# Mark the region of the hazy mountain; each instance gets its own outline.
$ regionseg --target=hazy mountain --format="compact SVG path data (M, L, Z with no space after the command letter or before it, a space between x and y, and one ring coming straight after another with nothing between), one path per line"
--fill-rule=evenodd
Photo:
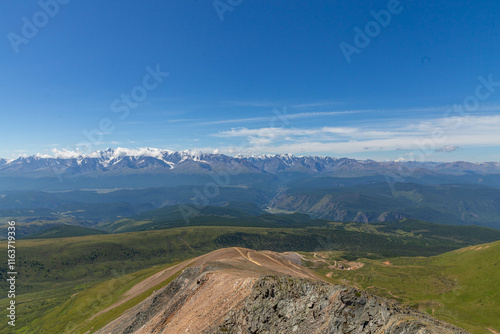
M329 157L281 155L241 156L229 156L221 154L205 154L198 151L183 151L177 152L152 148L132 149L116 148L83 155L68 151L54 151L54 156L37 155L9 160L0 160L0 190L56 190L134 188L204 185L214 181L221 183L229 182L243 186L250 184L254 185L258 184L261 189L288 183L293 180L317 183L316 176L344 178L341 183L365 182L410 182L422 184L462 183L475 184L483 184L500 188L500 163L494 162L477 163L463 162L448 163L400 161L381 162Z
M500 228L500 163L492 162L482 163L460 162L447 163L427 162L381 162L329 157L284 155L238 156L233 157L221 154L206 154L196 151L184 151L178 152L151 148L131 149L118 148L95 152L85 155L67 151L54 151L54 157L37 155L9 160L0 160L0 211L0 215L11 217L34 217L30 214L17 213L9 210L52 209L56 213L43 216L52 219L71 218L94 222L121 218L162 207L181 204L197 207L212 206L224 206L231 202L251 203L261 209L267 208L306 213L316 217L338 221L379 222L413 218L446 224L473 224ZM156 214L165 214L161 209Z
M464 184L422 185L411 183L375 183L363 185L327 187L317 188L304 186L300 187L291 187L278 193L269 206L278 209L303 212L317 217L339 221L372 222L381 222L397 220L403 218L412 217L437 223L450 224L477 224L500 229L500 189L485 186Z

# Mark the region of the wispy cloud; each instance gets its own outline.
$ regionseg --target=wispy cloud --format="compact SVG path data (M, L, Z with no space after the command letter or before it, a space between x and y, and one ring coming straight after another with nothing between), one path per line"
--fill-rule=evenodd
M226 105L238 106L249 107L265 107L269 108L276 107L280 105L280 103L269 101L239 101L229 100L227 101L223 101L222 103Z
M427 114L432 114L438 116L454 116L449 114L450 106L436 106L434 107L417 107L398 109L365 109L349 110L327 111L316 111L293 113L286 113L286 107L284 113L280 114L279 118L283 120L288 120L314 118L362 113L377 115L378 119L371 119L367 118L366 123L381 122L389 121L389 119L379 116L385 114L390 115L390 119L394 119L398 123L402 117L400 114L405 114L412 113L416 119ZM277 117L271 112L269 117L254 117L230 119L199 122L198 125L206 125L229 124L245 123L271 121ZM487 106L482 106L476 109L475 113L494 111L499 113L500 109L500 105L491 105ZM290 107L301 108L305 108L313 106L326 105L336 103L334 102L326 102L322 103L316 103L295 105ZM192 119L183 119L179 121L200 121Z
M345 102L323 101L325 102L315 102L298 104L290 105L291 108L299 109L310 108L326 107L331 106L342 104Z
M231 119L212 121L200 122L198 124L202 125L221 124L241 123L256 122L263 121L267 121L271 120L271 117L253 117L249 118L245 118Z
M414 119L417 119L428 116L450 116L457 115L457 113L449 114L450 106L417 107L394 109L381 108L326 111L309 111L290 113L287 112L285 107L280 111L281 107L277 107L277 103L267 102L227 101L226 103L243 106L258 106L270 108L268 116L262 116L239 118L224 119L207 121L201 118L183 118L166 120L169 123L180 123L178 122L192 123L196 125L207 125L240 124L244 125L248 123L267 122L272 123L276 118L276 111L279 111L279 120L289 120L315 118L346 115L351 114L364 113L368 115L376 115L376 117L368 117L364 120L357 120L358 125L363 122L370 124L377 122L389 122L392 120L399 122L401 118L409 118L408 114L413 114ZM288 106L292 109L313 109L316 107L323 107L342 103L340 102L316 102L310 103L299 104ZM500 105L488 105L479 107L475 110L475 114L491 112L500 112Z
M445 115L450 116L450 114L459 114L455 111L453 113L449 110L453 108L449 105L445 105L443 106L421 107L414 107L395 109L374 109L369 111L375 112L388 111L392 113L424 113L422 114L432 113L438 116L443 116ZM475 108L474 111L477 115L478 112L488 112L492 111L496 112L500 112L500 105L493 104L491 105L482 105ZM464 110L461 114L467 113Z
M123 125L137 125L144 124L144 122L140 121L127 121L125 122L121 122L118 124Z
M435 152L447 152L447 153L456 151L456 150L460 149L460 147L453 145L447 145L440 147L441 148L435 150Z
M312 118L317 117L332 116L336 116L348 114L362 113L367 111L365 110L348 110L344 111L337 111L315 112L309 112L297 113L287 114L283 115L284 118L291 119Z
M169 123L186 122L198 122L204 120L199 118L198 119L184 118L180 119L172 119L165 121Z
M324 117L358 113L365 112L364 110L350 110L346 111L337 111L315 112L289 113L281 113L277 116L273 112L272 116L264 117L259 117L243 118L220 120L214 121L200 122L199 124L207 125L212 124L223 124L240 123L259 122L266 121L270 122L278 118L282 120L288 120L310 118Z
M269 101L240 101L231 100L227 101L224 101L223 104L236 106L249 107L265 107L269 108L276 107L283 105L283 102ZM327 107L341 104L346 102L332 101L316 101L312 102L290 104L290 108L298 109L313 108Z

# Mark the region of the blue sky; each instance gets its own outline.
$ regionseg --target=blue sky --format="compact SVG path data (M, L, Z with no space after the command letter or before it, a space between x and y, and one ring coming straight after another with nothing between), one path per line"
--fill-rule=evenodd
M13 158L22 154L51 154L53 149L85 152L113 147L154 147L173 150L196 149L232 154L291 153L298 155L314 154L380 160L406 159L444 161L500 161L500 1L332 1L168 0L130 1L6 0L0 4L0 95L0 157Z

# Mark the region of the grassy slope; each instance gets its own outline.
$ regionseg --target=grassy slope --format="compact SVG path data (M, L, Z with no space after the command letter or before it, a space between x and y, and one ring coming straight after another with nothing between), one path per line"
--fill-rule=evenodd
M58 305L40 317L34 318L32 322L24 328L29 332L44 333L70 333L74 334L97 330L116 318L124 312L137 304L151 295L153 291L158 289L169 283L179 275L180 271L171 276L166 280L142 293L142 294L94 318L95 314L120 300L122 295L136 284L173 264L168 265L157 266L105 281L73 295L64 302Z
M17 241L17 267L19 274L16 300L20 317L16 331L30 333L52 333L48 328L56 323L67 329L73 324L80 323L87 317L88 313L76 312L72 305L90 293L82 304L93 312L104 308L116 298L128 283L124 281L119 284L110 283L123 277L156 266L164 266L220 248L234 246L281 251L295 250L300 251L338 250L349 251L347 257L369 256L373 258L391 256L433 255L461 247L468 244L459 238L430 238L411 232L400 230L379 232L379 227L373 225L351 224L346 231L342 224L328 227L283 228L219 227L188 227L163 230L66 238L22 240ZM4 267L0 272L0 288L6 292ZM6 306L8 301L4 298L0 300L0 308ZM93 290L102 283L109 288ZM0 323L0 332L5 329L6 323Z
M328 220L312 219L307 215L299 213L293 213L295 214L281 215L265 214L257 216L246 216L238 217L222 215L203 215L190 217L188 221L181 219L176 219L168 220L164 219L140 220L126 219L117 221L110 224L98 226L104 230L115 233L155 230L188 226L231 226L252 227L291 228L289 227L324 226L328 226Z
M362 260L366 265L360 269L351 271L343 270L332 270L323 265L317 270L322 273L333 272L333 283L347 283L383 296L401 301L443 320L453 323L474 333L491 333L487 328L500 332L500 265L500 241L488 244L473 246L428 258L419 257L415 258L399 258L384 260ZM332 261L339 254L327 253ZM313 262L306 262L311 266L315 266ZM388 260L392 265L383 264Z
M21 333L54 333L64 331L73 332L70 328L114 302L118 296L132 286L137 277L147 278L152 272L174 263L216 249L213 240L224 231L220 229L207 229L201 232L187 228L180 230L121 234L119 235L98 235L56 239L22 240L16 242L17 248L19 278L16 297L18 321L14 331ZM0 324L0 333L7 330L6 321ZM6 307L8 300L4 297L0 302L0 307ZM179 237L188 243L195 245L196 250L190 249ZM3 281L6 273L2 272L2 291L6 291ZM135 273L141 269L151 272L147 274Z
M95 229L78 226L70 225L62 224L64 225L57 225L36 233L29 235L26 239L34 239L55 238L59 238L70 237L91 235L106 234L107 232Z

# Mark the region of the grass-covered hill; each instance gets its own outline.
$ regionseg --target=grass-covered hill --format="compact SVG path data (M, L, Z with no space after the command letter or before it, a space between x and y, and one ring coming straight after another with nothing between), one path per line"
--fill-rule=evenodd
M62 224L60 225L55 225L36 233L29 235L26 239L36 239L59 238L72 237L79 236L96 235L108 233L94 228L89 228L78 226L72 225Z
M410 227L421 228L423 223L414 222L401 229L378 231L387 227L352 224L343 229L335 225L328 227L293 228L207 227L189 227L152 231L84 236L67 238L22 240L17 243L19 277L18 281L17 312L21 314L14 332L31 333L75 332L74 327L115 302L135 284L170 265L220 248L240 246L279 251L309 251L307 264L325 274L331 273L333 281L357 286L377 294L398 300L476 333L487 333L483 330L486 325L498 328L498 324L490 319L499 310L498 295L499 242L464 247L466 233L451 234L442 231L436 236L421 235ZM364 262L364 267L353 271L331 269L325 262L314 262L322 256L331 264L340 259ZM111 313L99 319L101 325L119 314ZM123 306L129 307L149 295L145 294ZM0 307L6 306L8 301L4 297L0 302ZM480 232L472 238L485 238ZM5 272L1 272L1 281L5 282ZM434 255L434 257L422 257L418 255ZM456 249L445 254L441 253L451 249Z
M430 256L472 245L500 239L500 231L478 227L453 227L408 220L389 224L327 223L320 226L267 228L236 226L217 226L220 218L212 216L211 226L193 226L136 232L39 239L23 239L16 241L18 279L17 284L17 312L21 315L15 330L21 333L50 333L48 328L55 323L71 324L101 308L118 293L123 293L127 286L147 273L151 273L161 267L221 248L237 246L260 250L316 252L321 251L333 251L342 252L345 259L354 260L360 257L375 259L405 256ZM91 292L100 295L78 300L80 304L79 312L68 311L68 302L79 295L84 296ZM6 290L6 268L0 271L0 288ZM63 236L65 232L77 234L75 230L56 230L52 236ZM8 301L4 297L0 302L0 307L4 307ZM287 215L278 215L277 218L285 219ZM301 219L310 219L300 215ZM0 327L1 332L6 327ZM110 295L109 299L103 298Z
M378 260L363 259L359 260L364 266L356 270L345 270L331 269L335 262L341 258L343 254L330 252L311 254L306 255L307 259L306 264L322 273L332 277L332 282L350 284L373 293L400 301L429 314L475 333L490 334L500 331L500 262L500 241L491 243L471 246L431 257L406 257Z

